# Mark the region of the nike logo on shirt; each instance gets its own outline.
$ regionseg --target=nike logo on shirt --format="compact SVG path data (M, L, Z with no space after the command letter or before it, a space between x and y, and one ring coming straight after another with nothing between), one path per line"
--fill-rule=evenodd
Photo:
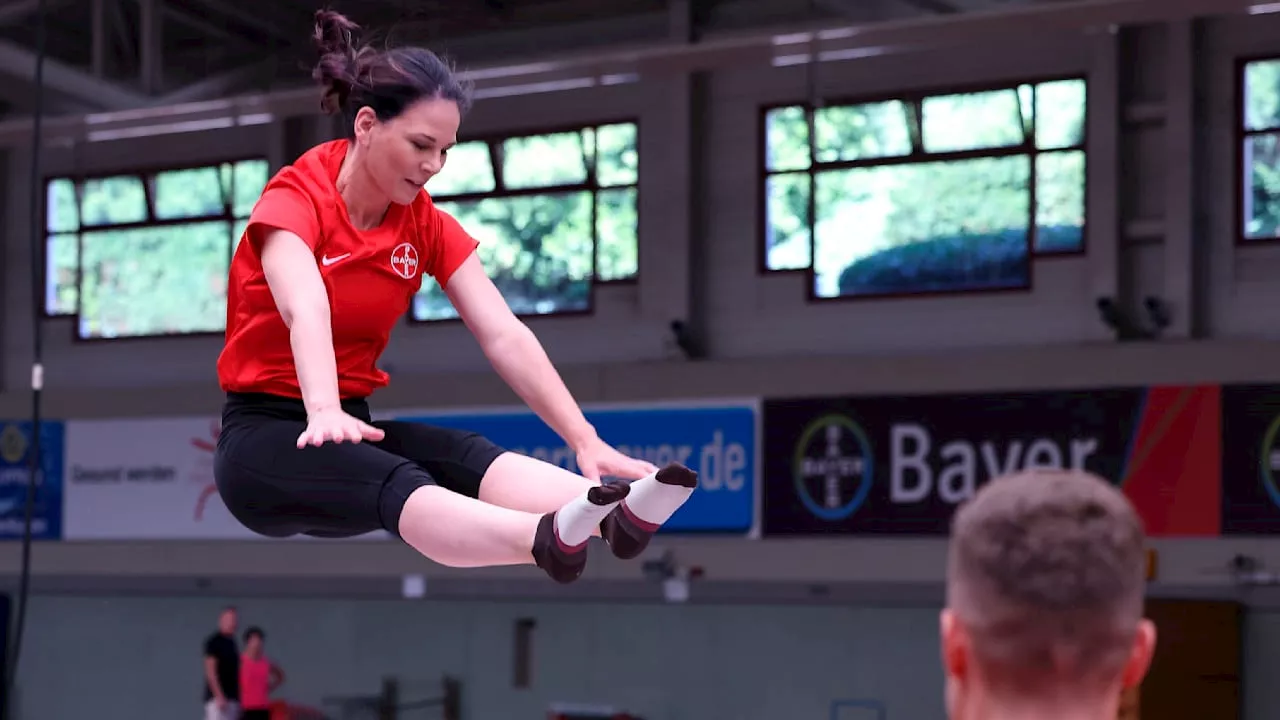
M326 267L330 266L350 256L350 252L338 256L330 257L326 255L322 256L321 261L322 265Z

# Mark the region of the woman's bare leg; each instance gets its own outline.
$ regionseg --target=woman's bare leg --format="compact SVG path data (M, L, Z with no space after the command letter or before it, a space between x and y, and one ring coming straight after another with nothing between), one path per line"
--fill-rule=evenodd
M399 521L399 533L407 543L435 562L452 567L477 567L528 564L534 561L531 549L541 515L509 509L483 503L434 485L426 485L415 490L405 502Z
M501 507L467 497L434 485L416 489L406 501L399 519L399 532L405 542L433 561L452 567L473 567L536 564L560 583L576 580L585 567L587 542L600 523L630 491L627 485L593 486L569 499L553 511L541 514Z
M555 465L529 456L513 452L504 452L493 461L484 475L479 487L479 500L505 508L540 514L554 511L597 484L593 481Z
M686 467L672 463L652 474L631 483L631 492L617 509L603 516L603 524L593 529L592 534L605 537L617 558L632 559L643 552L652 536L691 496L697 485L697 475ZM547 462L513 452L505 452L492 462L480 483L479 500L501 507L535 513L550 512L595 485L593 481Z

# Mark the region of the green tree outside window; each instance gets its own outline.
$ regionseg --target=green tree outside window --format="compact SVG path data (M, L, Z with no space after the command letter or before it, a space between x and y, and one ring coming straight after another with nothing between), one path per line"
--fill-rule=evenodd
M47 182L45 311L48 316L76 316L78 337L96 339L214 333L224 331L229 261L252 209L269 177L266 159L252 159L201 167L178 169L146 174L122 174L90 178L56 178Z
M454 216L480 243L478 253L509 306L519 315L549 315L590 310L594 284L634 280L638 275L637 126L633 123L615 123L544 134L462 142L451 150L443 170L426 185L438 207ZM438 284L426 277L411 311L414 321L452 320L458 316Z
M1085 149L1086 85L1083 79L1067 79L973 92L894 98L871 102L820 106L791 105L766 109L764 140L764 267L769 271L810 271L816 298L966 291L1026 286L1032 257L1080 252L1084 246L1086 165Z

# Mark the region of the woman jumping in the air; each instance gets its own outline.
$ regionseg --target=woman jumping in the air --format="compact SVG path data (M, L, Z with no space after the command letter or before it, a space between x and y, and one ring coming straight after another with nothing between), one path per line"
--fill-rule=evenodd
M598 532L618 557L633 558L696 489L696 474L679 464L662 468L622 455L596 435L528 327L512 313L475 254L478 243L450 216L434 206L423 185L442 168L470 100L467 90L435 53L419 48L378 49L353 45L354 24L334 11L316 15L315 38L323 54L313 74L325 86L324 109L344 113L349 137L314 147L267 182L231 264L226 342L216 367L227 397L214 465L217 488L231 513L249 529L266 536L347 537L385 529L436 562L457 567L535 563L560 583L575 580L585 567L587 540ZM372 422L366 397L389 382L377 364L392 328L407 311L426 273L438 282L498 373L573 449L585 477L499 447L477 434L414 423ZM633 483L600 484L601 476L635 479Z

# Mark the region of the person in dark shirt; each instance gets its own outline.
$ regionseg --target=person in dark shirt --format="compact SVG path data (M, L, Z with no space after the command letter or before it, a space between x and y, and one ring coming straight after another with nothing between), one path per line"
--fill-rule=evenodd
M226 607L219 616L218 630L205 640L203 649L205 686L204 690L205 720L237 720L240 714L239 699L240 654L236 639L237 611L235 607Z

